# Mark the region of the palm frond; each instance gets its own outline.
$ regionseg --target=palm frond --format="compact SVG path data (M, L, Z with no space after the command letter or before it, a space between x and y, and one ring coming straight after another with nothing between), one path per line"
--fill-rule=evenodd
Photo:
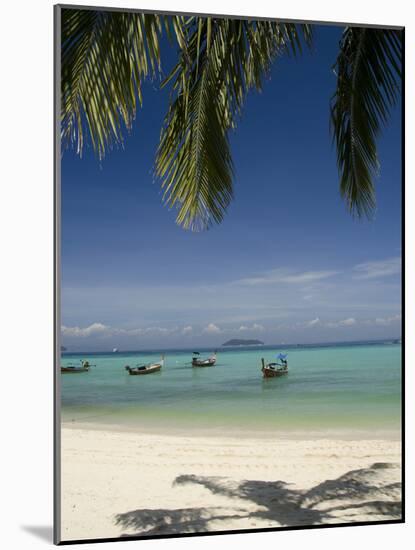
M122 129L130 129L137 110L137 100L141 103L141 84L143 78L158 71L160 66L159 36L161 31L161 23L158 16L71 9L63 9L62 14L62 30L61 129L63 146L76 143L78 154L82 152L85 132L89 134L93 146L101 159L114 142L122 142Z
M387 30L363 28L346 28L340 44L340 50L335 66L337 77L337 88L331 102L331 124L334 140L337 150L337 159L340 176L340 191L350 211L359 216L365 215L370 217L375 207L375 196L374 179L379 168L376 141L382 126L387 122L391 108L396 102L398 97L401 73L401 61L402 33L397 30Z
M215 61L213 57L206 55L196 60L196 66L191 67L184 53L180 60L180 66L173 73L177 75L174 87L178 94L170 107L166 123L161 137L157 160L157 173L163 180L164 194L170 204L180 204L177 222L187 228L198 230L208 226L211 218L218 222L222 219L222 213L226 208L232 196L232 164L227 136L223 121L226 116L224 103L217 100L218 88ZM192 54L196 46L192 40L186 50ZM213 40L209 47L216 48L217 42ZM209 39L206 34L206 49Z
M278 54L295 53L301 48L301 32L296 25L273 22L263 22L191 17L181 27L185 37L184 44L180 44L180 56L177 64L166 79L164 85L173 82L172 98L162 132L156 160L156 175L161 178L165 201L171 206L178 206L177 223L188 229L197 230L208 228L212 222L220 223L233 195L233 169L228 132L235 127L247 93L252 88L260 89L273 61ZM309 27L304 27L303 31L306 39L310 38Z

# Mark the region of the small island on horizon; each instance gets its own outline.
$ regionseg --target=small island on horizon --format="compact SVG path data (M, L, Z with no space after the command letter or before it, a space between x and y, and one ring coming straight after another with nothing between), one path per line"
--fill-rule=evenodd
M264 342L254 339L231 339L221 345L223 346L240 346L259 345L264 345Z

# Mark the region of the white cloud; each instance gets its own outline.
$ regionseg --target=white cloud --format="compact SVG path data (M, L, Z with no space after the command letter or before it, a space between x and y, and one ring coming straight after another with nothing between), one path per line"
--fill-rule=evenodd
M393 257L384 260L367 262L356 265L353 269L357 274L353 277L356 279L372 279L384 277L399 274L401 271L401 257Z
M249 326L241 325L238 330L242 332L245 331L263 331L264 329L263 325L256 323L255 323L251 326Z
M208 326L203 329L203 332L213 334L222 332L221 331L221 329L213 323L210 323Z
M94 323L84 328L81 328L77 326L73 327L67 327L63 325L61 328L61 332L63 336L79 337L84 338L92 335L103 334L110 332L110 327L105 325L101 323Z
M310 327L315 326L319 324L320 324L320 320L317 316L316 318L306 323L306 326Z
M192 326L188 325L190 326L185 326L182 330L182 334L187 334L191 333L193 329Z
M355 318L348 318L340 321L338 322L339 326L351 326L357 323Z
M160 327L154 326L156 327L148 327L144 329L141 329L141 332L146 334L151 333L156 333L165 334L173 332L177 329L174 329L176 328L170 329L164 327ZM126 331L128 334L128 329Z
M303 284L328 278L338 273L337 271L327 270L319 271L291 272L284 269L275 269L263 273L257 277L246 278L236 281L237 284L250 285L250 286L268 284L284 283L289 284Z
M357 321L356 320L356 319L351 317L345 319L333 322L329 322L325 325L330 328L334 328L351 326L355 325Z
M375 324L381 326L385 326L389 325L393 323L400 322L401 320L401 313L396 315L384 318L376 318L375 320Z
M115 336L119 335L136 336L150 334L169 334L175 332L178 328L173 328L169 329L167 328L154 326L142 328L136 328L128 329L112 327L101 323L95 323L83 328L76 326L72 327L62 326L61 329L62 336L80 338L84 338L92 336Z
M176 331L176 328L169 329L162 327L153 326L149 327L129 329L115 328L110 329L113 335L121 335L136 336L152 334L168 334Z

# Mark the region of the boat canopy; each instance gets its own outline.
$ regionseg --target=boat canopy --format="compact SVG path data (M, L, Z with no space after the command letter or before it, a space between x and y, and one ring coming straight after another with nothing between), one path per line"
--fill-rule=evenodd
M282 354L281 352L278 356L277 354L277 359L284 360L287 358L287 354Z

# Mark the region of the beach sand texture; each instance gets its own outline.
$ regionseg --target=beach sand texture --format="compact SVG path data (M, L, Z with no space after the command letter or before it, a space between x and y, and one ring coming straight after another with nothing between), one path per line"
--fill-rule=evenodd
M391 440L365 440L319 439L310 441L282 438L187 437L178 435L156 435L100 429L72 428L65 425L62 430L62 540L111 537L130 535L152 535L337 523L401 519L401 455L400 442Z

